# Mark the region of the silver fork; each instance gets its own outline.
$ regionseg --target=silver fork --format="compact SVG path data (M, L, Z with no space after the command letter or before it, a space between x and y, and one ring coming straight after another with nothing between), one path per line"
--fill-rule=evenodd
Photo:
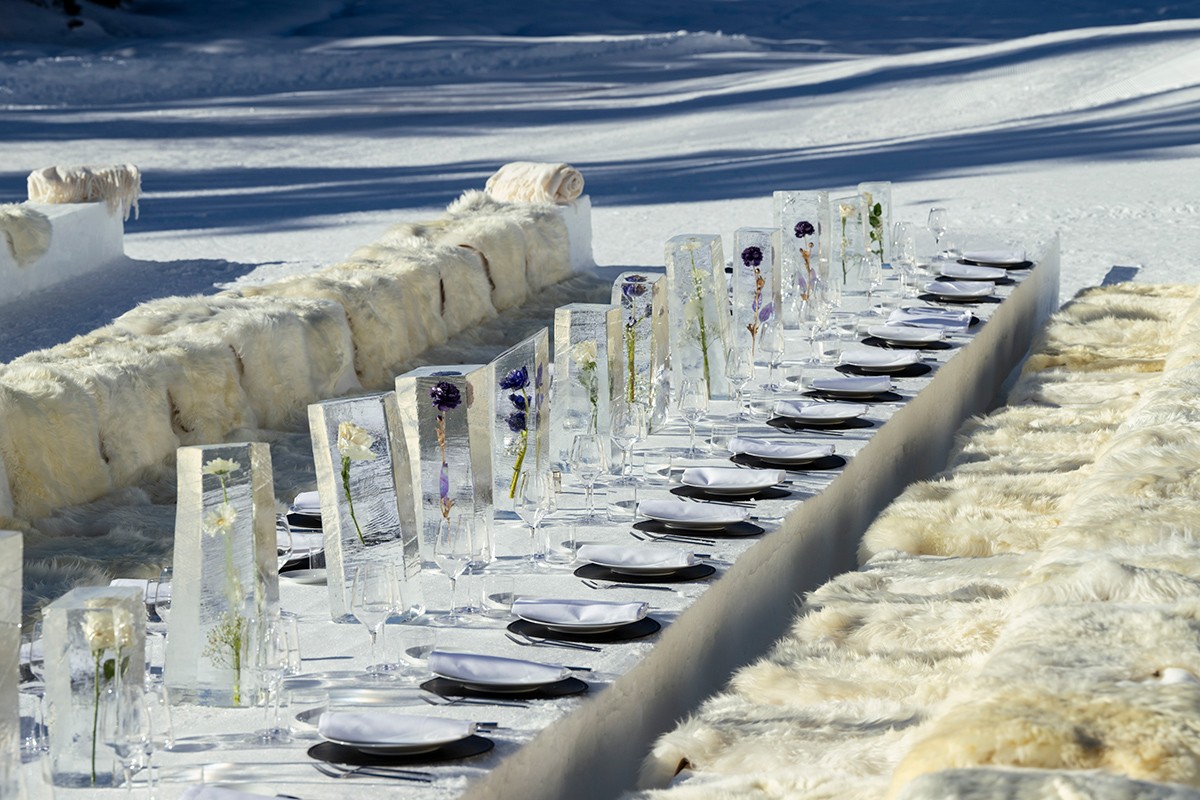
M558 647L566 649L575 649L596 652L602 652L602 648L575 642L561 641L535 637L524 634L515 634L511 632L506 632L506 637L511 641L522 646L543 646Z
M593 580L585 579L581 582L589 588L598 590L618 588L630 588L650 590L675 592L674 587L642 584L618 583L600 583Z
M433 783L434 777L432 773L385 767L357 766L345 766L328 762L313 762L313 767L326 776L340 779L356 776L389 778L424 783Z
M715 546L716 540L711 538L695 536L686 536L679 534L664 534L646 533L635 531L630 531L630 535L637 539L644 541L662 541L675 542L689 544L701 544L709 546Z
M422 692L421 699L428 704L438 706L461 705L478 705L505 706L523 708L528 707L528 702L518 699L493 699L458 697L449 698L430 692ZM477 723L477 727L487 728L496 726Z

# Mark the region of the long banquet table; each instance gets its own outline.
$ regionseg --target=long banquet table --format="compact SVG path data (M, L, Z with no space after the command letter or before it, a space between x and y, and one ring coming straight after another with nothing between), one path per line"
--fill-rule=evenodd
M643 639L603 645L599 653L544 647L519 647L502 636L509 619L476 617L468 627L438 627L437 647L592 667L592 673L578 673L591 687L585 695L530 701L525 708L500 705L427 705L416 680L368 681L361 676L367 664L367 635L362 626L329 621L326 587L281 579L281 607L299 616L303 673L289 681L292 702L285 714L297 733L289 745L247 745L246 736L264 724L264 710L177 706L171 711L176 747L155 754L161 799L177 797L188 785L200 782L312 800L347 797L492 798L609 798L634 786L639 765L654 740L727 680L734 670L760 655L789 626L801 595L836 574L855 568L858 539L878 512L911 481L927 477L943 466L956 429L964 419L985 409L1028 350L1043 322L1058 306L1058 247L1056 239L1035 256L1036 267L997 292L1004 302L967 306L985 323L947 339L950 348L926 352L932 371L921 377L896 379L898 400L871 404L869 428L845 430L840 436L790 434L801 440L833 444L848 463L838 470L790 473L789 496L755 503L754 515L766 532L760 537L720 539L691 549L710 551L718 573L708 580L674 584L676 592L586 588L568 567L529 569L516 554L528 548L528 534L517 521L497 524L499 558L488 570L512 573L517 595L648 601L663 630ZM491 752L468 759L420 767L437 775L432 785L369 777L328 778L314 770L305 750L320 741L311 722L322 708L350 709L364 706L499 723ZM422 574L430 613L415 622L387 626L382 652L394 658L407 628L426 624L449 603L448 581L441 574ZM579 526L579 541L632 544L629 523ZM678 451L688 435L682 421L676 421L642 445L650 452ZM639 489L639 498L666 497L670 484L648 482ZM119 791L56 789L55 798L94 797ZM753 419L743 425L742 435L783 435ZM32 797L50 795L29 764L26 781ZM734 404L713 402L709 420L730 416ZM727 464L728 460L708 455L686 466ZM806 350L797 330L789 343L792 354ZM564 511L549 522L570 525Z

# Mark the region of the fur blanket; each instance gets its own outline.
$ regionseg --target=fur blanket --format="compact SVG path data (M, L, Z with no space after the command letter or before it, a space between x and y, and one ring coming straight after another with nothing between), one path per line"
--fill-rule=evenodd
M790 634L654 747L643 768L644 796L672 800L696 797L893 797L911 800L956 797L1195 797L1200 784L1200 585L1200 478L1200 415L1194 400L1200 387L1200 302L1195 288L1125 284L1084 292L1055 316L1005 408L963 426L949 468L935 479L912 485L882 514L863 539L861 571L837 577L810 595Z
M47 215L28 206L20 204L2 204L0 208L0 229L12 258L19 267L26 267L44 255L50 245L52 234L52 225Z
M139 169L131 164L96 167L83 166L73 167L51 166L31 172L27 179L28 199L32 202L55 204L68 203L105 202L111 215L119 209L126 221L132 212L136 218L141 190L141 174Z

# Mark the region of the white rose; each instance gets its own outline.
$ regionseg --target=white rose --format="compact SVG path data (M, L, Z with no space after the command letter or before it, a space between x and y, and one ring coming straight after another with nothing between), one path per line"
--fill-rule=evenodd
M344 421L339 424L338 433L337 447L342 456L353 461L370 461L377 457L370 449L373 443L373 438L367 431L351 422Z

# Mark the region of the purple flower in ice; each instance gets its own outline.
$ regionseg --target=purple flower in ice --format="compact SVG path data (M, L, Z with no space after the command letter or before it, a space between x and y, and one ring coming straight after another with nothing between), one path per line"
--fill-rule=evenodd
M527 367L523 366L511 371L501 379L499 385L502 390L513 391L523 389L528 385L528 372Z
M622 293L625 298L632 299L636 297L640 297L644 295L647 289L647 284L643 282L628 281L622 285Z
M757 317L758 316L759 321L766 322L771 317L773 310L773 303L767 303L759 309Z
M745 266L750 267L755 267L761 265L763 258L763 252L758 246L748 246L741 253L741 258Z
M527 397L523 394L511 394L508 399L517 410L522 411L526 410L527 404Z
M433 406L440 412L445 412L457 408L461 402L461 395L458 388L450 382L442 381L434 385L430 390L430 396Z
M815 228L811 223L805 220L798 221L794 227L794 231L796 238L801 238L815 233Z
M520 410L510 413L506 419L507 424L510 430L515 433L520 433L526 430L527 421L525 412Z

